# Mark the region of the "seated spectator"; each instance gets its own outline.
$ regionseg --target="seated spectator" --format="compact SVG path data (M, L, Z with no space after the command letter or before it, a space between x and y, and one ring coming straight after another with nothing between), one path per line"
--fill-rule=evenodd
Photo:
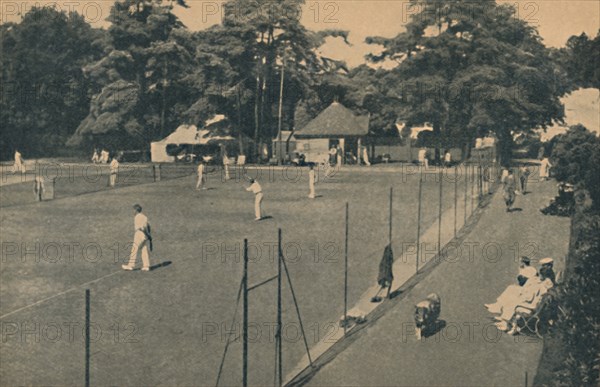
M551 282L553 286L556 285L556 277L555 273L553 269L553 259L549 257L547 258L543 258L540 262L541 266L539 272L540 270L540 275L542 276Z
M519 275L521 275L524 270L530 267L531 267L530 264L531 262L529 258L530 257L524 256L521 257L521 262L519 268Z
M97 149L94 149L93 155L91 161L95 164L100 162L100 156Z
M528 281L528 279L537 275L537 270L530 266L521 270L517 278L518 284L509 285L503 293L498 298L494 304L485 304L485 307L492 313L497 314L501 314L506 307L510 308L513 304L512 310L518 304L524 286Z
M543 274L539 275L529 279L523 288L518 301L515 305L506 305L502 312L496 325L499 329L507 332L512 335L516 333L516 328L515 313L517 306L531 310L535 310L537 308L543 297L553 285L551 280Z

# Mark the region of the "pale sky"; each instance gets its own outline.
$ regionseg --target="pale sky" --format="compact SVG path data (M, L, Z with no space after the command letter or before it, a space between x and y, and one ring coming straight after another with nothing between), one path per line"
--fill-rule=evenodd
M349 39L353 46L348 46L339 39L331 40L321 49L322 53L331 58L344 60L352 67L364 62L364 54L377 49L363 43L366 36L379 36L392 37L401 32L410 14L415 12L409 6L409 1L392 0L384 1L377 0L309 1L304 5L301 19L302 23L310 30L340 29L350 31ZM577 35L583 32L594 38L600 28L600 0L579 1L575 0L509 1L503 0L499 2L514 4L518 12L518 16L537 28L546 46L561 47L571 35ZM0 20L18 22L22 14L35 5L51 4L61 10L74 10L84 15L87 21L97 27L109 25L105 20L114 0L62 0L54 1L0 0ZM174 12L190 30L200 30L220 22L222 15L221 1L195 0L187 0L190 9L178 7Z

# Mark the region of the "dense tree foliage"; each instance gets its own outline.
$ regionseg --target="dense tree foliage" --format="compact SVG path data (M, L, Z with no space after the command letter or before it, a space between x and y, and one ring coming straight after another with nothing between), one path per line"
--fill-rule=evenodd
M600 227L600 175L598 168L600 161L600 138L580 125L571 127L565 134L559 136L553 149L552 158L554 175L558 180L574 184L576 188L576 211L571 222L571 240L567 260L566 281L552 291L560 308L553 339L558 341L557 352L553 356L559 359L552 382L557 385L597 386L600 378L600 303Z
M387 59L399 61L399 65L383 77L380 87L390 101L396 101L400 118L410 124L431 122L439 147L444 140L454 139L467 151L475 138L492 130L500 140L501 154L505 158L510 157L513 133L527 131L540 126L544 127L564 117L555 83L554 66L535 29L516 17L514 7L507 5L498 5L492 0L478 2L446 0L410 1L418 12L414 13L404 32L391 39L371 37L369 43L382 44L385 49L381 55L369 57L375 62Z
M135 0L115 1L108 20L112 23L107 33L108 41L104 58L87 65L83 71L93 84L95 93L91 102L88 116L82 121L73 137L69 141L69 145L99 145L111 148L141 148L171 132L178 124L178 115L186 109L194 91L187 76L194 69L193 56L190 34L172 12L172 5L159 2L147 2Z
M569 91L579 88L595 88L600 89L600 29L595 38L591 39L584 33L578 36L571 36L566 43L566 47L553 50L553 55L554 59L569 80L567 86Z
M75 13L66 14L50 8L33 7L18 24L9 23L0 25L0 84L2 88L0 103L0 151L4 158L11 157L15 149L21 150L25 156L43 156L51 154L62 148L66 140L74 131L89 110L88 86L82 74L82 66L98 58L102 54L101 31L92 29L81 16Z
M600 165L600 137L594 133L591 132L581 125L574 125L564 134L557 136L552 152L553 173L557 180L574 184L578 184L580 189L585 189L588 193L593 202L593 207L600 209L600 171L598 166Z
M18 24L2 24L2 76L3 94L0 116L4 133L0 148L8 155L17 147L27 154L50 154L70 137L69 144L80 150L94 145L112 148L147 148L150 141L165 137L182 123L200 125L215 113L227 114L242 141L254 144L239 151L256 157L260 143L269 144L280 127L285 130L299 129L336 99L359 114L369 114L371 136L398 136L397 121L404 121L409 126L431 123L434 129L433 141L438 147L461 146L467 155L475 137L494 131L501 142L504 156L510 155L513 136L562 119L563 113L558 97L575 88L572 84L597 85L598 39L590 40L584 35L570 39L565 49L549 51L543 46L535 28L516 18L514 8L488 0L480 2L440 0L412 1L410 5L416 9L404 32L393 38L369 38L367 42L384 46L381 55L368 55L369 64L350 69L342 62L321 56L318 49L328 37L347 41L348 31L329 30L317 32L307 30L299 21L303 1L233 0L225 2L222 23L202 31L190 32L171 11L177 3L158 0L120 0L112 5L108 30L94 30L78 15L68 15L46 8L35 8ZM386 60L398 63L390 71L373 65ZM40 95L53 95L31 103L29 91L36 89Z

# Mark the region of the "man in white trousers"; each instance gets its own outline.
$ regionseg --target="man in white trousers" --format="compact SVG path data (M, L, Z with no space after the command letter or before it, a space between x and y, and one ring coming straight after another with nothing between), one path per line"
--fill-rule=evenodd
M309 178L309 196L308 196L310 199L314 199L316 197L315 192L315 174L314 165L310 163L308 176Z
M231 180L230 179L230 175L229 170L230 160L227 155L228 154L224 154L223 160L225 175L225 181Z
M13 170L13 174L15 174L19 171L22 175L23 174L27 171L26 170L23 159L21 153L17 150L15 150L14 161Z
M110 187L114 188L116 184L119 167L119 163L116 156L114 156L110 164L110 174L109 183Z
M141 269L143 271L150 271L149 251L152 251L152 238L150 232L150 225L146 216L142 212L142 208L139 204L135 204L133 207L135 211L134 224L134 239L129 262L127 265L122 265L122 269L129 271L133 270L137 260L138 251L141 251L141 256L143 265Z
M201 189L205 190L206 189L205 182L206 184L205 169L204 162L201 160L198 165L197 170L197 178L198 178L196 186L196 190L200 190Z
M258 221L262 219L261 210L261 205L263 197L262 190L262 189L259 183L254 179L250 179L250 181L251 185L245 189L250 192L253 192L255 196L255 220Z

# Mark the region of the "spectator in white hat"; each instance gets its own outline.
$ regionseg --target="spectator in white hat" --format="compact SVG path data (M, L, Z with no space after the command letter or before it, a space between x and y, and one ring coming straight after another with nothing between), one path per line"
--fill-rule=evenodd
M552 286L556 284L556 275L553 269L553 265L554 261L552 258L548 257L544 258L539 261L540 265L541 265L539 270L541 274L552 282Z

